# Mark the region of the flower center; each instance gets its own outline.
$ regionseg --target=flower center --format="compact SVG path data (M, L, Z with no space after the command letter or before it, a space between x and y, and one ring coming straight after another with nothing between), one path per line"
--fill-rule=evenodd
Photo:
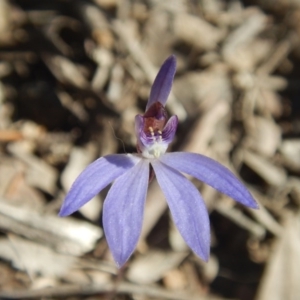
M144 147L142 151L142 155L146 158L158 158L163 154L165 153L168 147L168 144L163 141L162 135L162 131L160 130L154 130L152 126L148 126L148 132L150 133L149 140L151 139L151 143L150 140L146 147Z
M149 129L150 133L153 138L153 139L155 143L158 139L160 143L161 141L162 143L162 131L160 130L155 131L157 132L156 136L154 130L152 127L147 128Z

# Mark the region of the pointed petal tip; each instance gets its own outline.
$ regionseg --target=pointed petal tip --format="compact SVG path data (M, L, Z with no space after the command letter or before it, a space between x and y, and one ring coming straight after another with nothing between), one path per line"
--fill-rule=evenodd
M62 210L60 210L58 214L59 217L65 217L71 215L67 213Z
M253 209L260 209L260 207L257 201L253 198L252 199L251 205L250 203L248 206L249 207Z
M171 55L165 60L160 69L160 70L164 70L165 74L167 75L169 72L173 80L176 70L176 68L177 64L175 55Z
M156 102L160 102L164 107L166 103L171 90L176 70L176 58L174 55L170 55L164 62L160 68L158 73L153 83L150 94L148 102L146 108L146 112L152 104Z
M243 193L243 197L232 197L234 200L247 207L253 209L258 209L260 208L258 203L254 198L246 186L243 185L244 189Z
M168 62L171 64L174 64L176 67L176 56L173 54L169 56L165 61L165 63Z
M116 261L117 260L114 260L115 264L118 269L121 269L122 268L124 264L121 263Z
M128 257L125 261L124 259L116 260L114 257L114 261L115 263L117 268L119 269L123 268L126 263L127 263L128 259Z
M205 262L207 263L209 261L210 255L210 240L209 242L204 245L204 243L201 248L201 252L196 253L195 251L195 253L197 256ZM204 249L205 248L207 249Z
M59 217L65 217L71 215L74 211L71 210L69 206L63 205L66 203L64 202L58 214Z
M201 258L203 261L207 263L209 261L210 257L210 251L207 252L209 253L205 253Z
M125 253L118 253L118 251L115 251L115 249L110 248L110 251L116 266L119 269L123 268L126 265L134 251L129 252ZM135 245L133 250L135 249L136 245Z
M68 215L65 215L61 210L58 214L58 217L64 217Z
M210 244L208 248L207 246L207 249L203 249L203 247L199 253L199 248L197 252L196 253L195 248L193 249L191 248L194 254L195 255L199 258L206 263L209 261L210 257Z

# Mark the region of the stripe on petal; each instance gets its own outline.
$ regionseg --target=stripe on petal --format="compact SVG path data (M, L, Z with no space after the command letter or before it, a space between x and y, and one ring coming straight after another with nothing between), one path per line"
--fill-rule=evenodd
M107 241L117 266L120 267L127 261L133 252L137 244L141 232L143 216L149 177L149 162L145 160L141 160L137 165L116 180L112 186L104 202L103 213L103 225Z
M164 62L159 71L156 77L152 86L148 102L146 108L146 112L150 106L154 103L156 102L160 102L164 107L165 105L172 87L174 77L176 70L176 59L174 55L172 55Z
M137 163L140 161L140 158L130 155L116 154L114 155L109 155L98 159L89 165L77 178L73 184L64 201L59 214L61 216L66 216L71 214L76 211L82 206L96 195L109 184L114 180L133 167Z
M177 171L165 165L159 161L153 161L152 164L159 184L165 196L175 223L183 238L192 250L199 256L206 261L209 259L210 240L210 233L209 220L207 210L203 200L200 194L193 184Z
M258 208L258 205L250 193L241 181L228 169L216 161L206 156L194 153L183 152L167 153L161 157L160 160L167 165L181 172L191 175L201 181L202 181L211 186L220 192L227 195L246 206L253 208Z

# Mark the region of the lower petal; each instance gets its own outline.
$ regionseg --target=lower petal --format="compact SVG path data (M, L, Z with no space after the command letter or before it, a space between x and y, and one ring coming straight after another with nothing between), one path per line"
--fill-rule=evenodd
M165 196L171 211L175 223L183 238L192 250L205 261L207 261L209 257L210 241L210 230L208 214L205 204L200 194L193 184L177 171L158 161L154 161L152 164L158 182Z
M118 268L119 267L123 266L133 252L137 244L141 231L143 219L144 207L147 191L149 176L149 164L146 160L142 160L130 170L116 180L112 186L104 202L103 213L103 224L106 237L108 244Z
M225 194L246 206L253 208L258 208L258 205L248 190L240 180L228 169L216 161L206 156L194 153L182 152L175 152L163 155L160 159L163 163L179 171L190 175L211 186L220 192Z
M115 154L99 158L88 166L77 178L73 184L64 201L59 214L61 216L66 216L71 214L76 211L82 206L96 195L109 184L124 173L135 165L139 160L141 159L132 155L119 154Z

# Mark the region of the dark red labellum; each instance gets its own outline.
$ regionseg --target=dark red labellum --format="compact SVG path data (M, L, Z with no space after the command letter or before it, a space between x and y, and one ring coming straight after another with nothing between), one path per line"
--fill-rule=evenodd
M165 107L159 102L154 102L149 108L143 116L144 120L144 129L143 129L146 134L151 132L149 128L151 128L152 132L156 133L154 132L160 131L162 132L167 122L168 116Z

